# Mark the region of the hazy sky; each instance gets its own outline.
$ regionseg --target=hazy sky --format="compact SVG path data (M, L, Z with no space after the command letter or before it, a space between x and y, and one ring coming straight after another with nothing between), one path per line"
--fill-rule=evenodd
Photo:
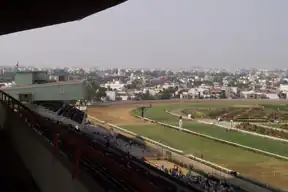
M229 68L252 67L262 68L267 67L288 67L288 0L128 0L128 2L76 22L22 32L0 37L0 65L15 65L18 60L20 65L49 66L121 67L170 68L176 69L194 66Z

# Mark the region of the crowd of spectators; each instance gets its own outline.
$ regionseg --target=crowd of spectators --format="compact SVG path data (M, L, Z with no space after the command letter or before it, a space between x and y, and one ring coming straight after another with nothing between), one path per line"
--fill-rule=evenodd
M175 165L174 168L167 169L163 164L160 168L163 171L168 174L169 174L178 179L180 179L187 183L200 186L201 189L204 189L204 191L211 192L236 192L237 190L232 186L230 184L223 180L219 180L213 177L206 177L192 173L192 170L189 170L185 175L182 171L182 169L179 169L179 167Z
M242 191L241 189L237 188L234 187L224 180L220 180L212 176L204 176L196 174L192 174L192 170L188 170L190 171L185 174L183 172L181 168L180 168L176 165L172 168L168 169L163 164L159 169L166 174L171 176L175 179L180 180L190 185L197 186L201 189L206 192L231 192ZM130 139L130 142L125 141L120 137L114 138L116 137L110 136L110 137L105 135L105 136L109 141L107 141L112 143L123 150L123 149L133 156L135 152L143 151L141 152L146 153L147 153L147 148L137 143L133 143Z
M85 113L82 111L73 106L69 105L65 105L63 106L62 106L58 112L57 116L58 115L63 116L68 118L80 124L82 124L83 120L85 116Z

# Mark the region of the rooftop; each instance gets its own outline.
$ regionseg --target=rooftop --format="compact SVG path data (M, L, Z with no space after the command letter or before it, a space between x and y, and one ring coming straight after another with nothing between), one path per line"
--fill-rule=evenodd
M10 87L5 87L0 89L5 90L9 90L23 88L23 89L28 88L45 87L57 86L57 85L61 86L62 85L77 85L82 84L86 81L84 80L72 80L70 81L61 81L49 83L38 84L22 85L17 85Z

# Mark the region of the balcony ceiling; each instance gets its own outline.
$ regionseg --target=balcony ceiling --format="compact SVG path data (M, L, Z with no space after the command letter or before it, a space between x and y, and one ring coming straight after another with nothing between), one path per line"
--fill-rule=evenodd
M3 35L16 32L32 29L53 25L63 23L74 21L82 19L88 16L106 9L117 5L126 1L126 0L63 0L58 1L54 0L47 1L47 0L38 1L34 0L25 0L21 1L11 0L3 0L0 4L0 35Z

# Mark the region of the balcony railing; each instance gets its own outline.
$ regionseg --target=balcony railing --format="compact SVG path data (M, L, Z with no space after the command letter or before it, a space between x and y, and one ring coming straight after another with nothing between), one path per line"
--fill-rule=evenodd
M121 186L122 191L160 192L180 191L176 184L163 179L163 172L140 160L133 157L129 156L123 152L113 150L113 152L106 147L98 143L93 143L90 137L83 133L78 131L71 127L60 122L55 122L32 111L30 109L20 102L4 92L0 90L0 100L8 112L25 123L27 123L34 132L43 136L51 143L51 146L55 148L55 153L63 153L74 163L73 178L77 178L79 170L79 166L89 170L91 176L95 167L102 167L103 174L108 174L114 178L116 183ZM175 181L175 182L187 187L188 191L203 191L197 188L180 181ZM153 170L154 174L150 173L149 169ZM171 176L165 175L168 179ZM162 177L157 176L157 174L162 175Z

